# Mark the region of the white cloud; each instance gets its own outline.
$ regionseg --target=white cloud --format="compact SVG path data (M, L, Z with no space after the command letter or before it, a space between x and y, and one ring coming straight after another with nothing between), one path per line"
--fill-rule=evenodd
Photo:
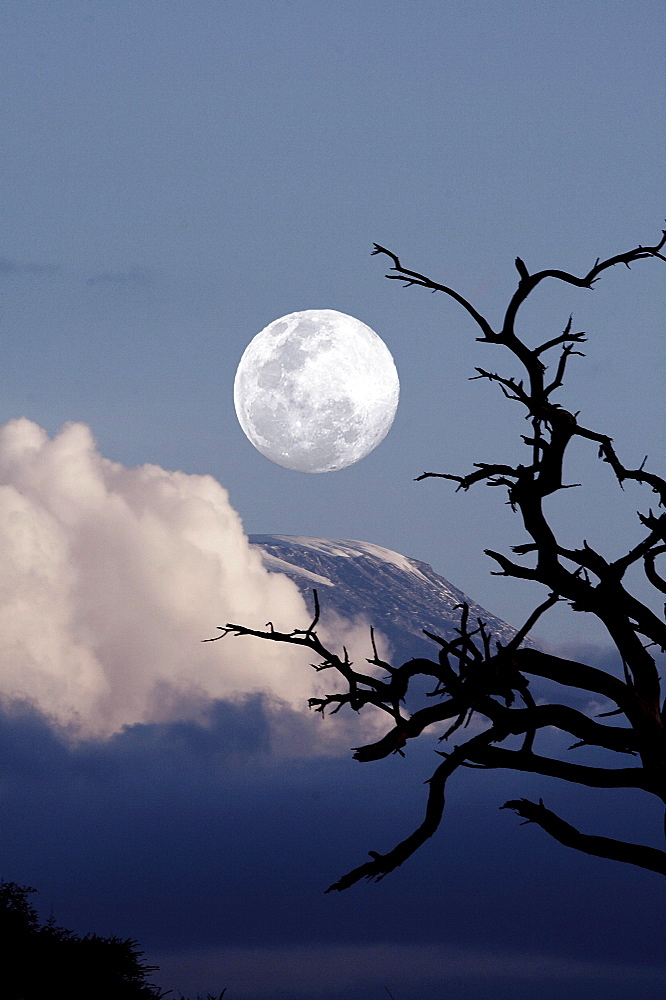
M305 626L312 616L294 583L280 573L267 573L256 550L251 549L226 490L212 477L168 471L151 464L130 469L100 456L88 426L68 423L53 440L37 425L23 418L0 427L0 698L27 700L77 735L105 736L128 724L192 715L212 698L236 699L261 690L277 703L301 710L323 677L308 668L308 651L256 639L228 637L214 644L199 641L216 633L216 626L232 621L260 628L269 620L281 631Z

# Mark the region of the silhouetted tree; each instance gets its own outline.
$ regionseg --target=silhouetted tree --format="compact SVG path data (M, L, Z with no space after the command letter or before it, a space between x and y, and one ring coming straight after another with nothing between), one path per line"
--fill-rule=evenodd
M462 766L530 772L589 787L637 789L666 802L666 744L656 651L666 649L665 618L627 590L626 573L640 571L661 602L666 591L666 580L657 568L658 557L666 554L666 513L638 512L641 537L617 558L609 559L583 539L578 549L565 546L558 538L543 501L570 486L563 482L563 461L574 440L591 444L621 489L630 480L654 493L659 508L666 506L666 479L647 469L645 460L637 467L625 466L608 434L582 425L576 415L552 400L564 380L568 362L586 338L583 332L573 332L570 317L563 332L531 347L516 331L516 317L529 295L547 278L589 290L607 269L644 260L665 260L666 230L657 245L636 248L596 262L581 278L559 268L533 272L517 257L518 284L497 330L463 295L421 273L405 268L394 253L376 244L374 253L390 259L389 278L450 296L472 317L480 332L479 341L506 349L520 367L520 375L504 375L477 367L477 377L498 384L505 397L523 407L532 429L524 438L525 463L479 462L465 475L424 472L418 479L436 477L451 481L463 492L478 483L507 488L509 505L521 518L527 541L513 547L514 558L492 549L485 550L498 566L497 574L542 584L548 595L507 645L500 645L481 621L472 621L464 605L456 638L448 641L436 634L426 633L438 649L433 659L417 658L395 667L375 656L367 662L384 671L383 677L355 669L344 650L341 657L323 645L316 632L320 612L315 591L315 616L309 627L286 634L228 623L218 638L230 633L307 647L321 659L315 670L330 669L342 683L342 690L309 702L318 712L336 712L346 705L357 712L369 704L386 713L389 728L379 741L356 749L355 759L368 763L400 752L434 722L449 724L441 739L451 743L474 718L470 736L440 754L443 759L430 779L424 820L414 832L386 854L370 852L371 859L348 873L328 889L342 890L364 878L378 881L401 864L438 829L443 812L446 781ZM620 675L544 652L522 642L541 616L560 600L602 622L619 655ZM580 831L543 804L522 798L503 803L526 821L536 824L562 844L580 851L666 874L666 851ZM606 753L605 762L598 767L576 762L553 748L547 726L570 736L575 747L588 746ZM586 694L586 708L533 696L528 677ZM433 688L424 706L409 716L402 708L412 681L418 674L432 679ZM610 709L595 717L592 706L601 699ZM555 353L556 360L550 372L544 360ZM628 755L632 766L612 766Z
M0 963L0 995L3 1000L44 1000L59 993L68 1000L160 1000L168 995L146 980L159 967L146 965L136 940L88 934L82 937L67 929L57 926L52 918L42 925L29 897L35 892L33 888L2 880L0 884L0 941L2 956ZM217 999L208 994L208 1000L222 1000L224 989Z
M154 1000L163 995L158 988L148 983L147 978L157 968L144 964L137 941L89 934L81 937L50 920L42 925L29 898L34 889L3 880L0 884L0 938L3 954L0 976L0 994L7 1000L38 1000L54 994L60 988L69 1000L87 1000L92 996L101 1000Z

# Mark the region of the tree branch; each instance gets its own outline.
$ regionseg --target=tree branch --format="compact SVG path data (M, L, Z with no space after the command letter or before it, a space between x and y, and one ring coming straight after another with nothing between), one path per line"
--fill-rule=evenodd
M513 663L519 671L552 680L565 686L599 694L618 705L624 711L631 703L631 693L626 684L617 678L599 669L577 661L565 659L528 647L523 647L512 654Z
M645 554L644 559L645 572L647 577L654 587L662 593L666 594L666 580L657 573L655 566L655 560L657 555L666 553L666 545L655 548Z
M654 493L658 494L660 498L659 505L666 507L666 480L659 476L644 471L644 461L638 469L632 470L625 468L619 460L613 446L611 437L577 425L575 430L575 434L599 443L599 457L610 464L621 487L627 478L643 484L650 485Z
M507 710L501 722L512 735L519 735L533 729L541 729L552 727L578 738L581 745L591 745L622 753L636 754L638 747L638 741L632 728L616 726L609 726L596 722L580 711L570 706L561 704L543 704ZM515 765L517 770L526 770L521 766Z
M497 476L510 477L517 477L519 474L518 470L510 466L503 464L475 463L475 467L478 471L471 473L466 476L461 476L449 474L425 472L415 478L417 482L427 478L441 478L453 481L459 484L458 488L467 491L474 483L485 480L489 480Z
M540 798L538 804L525 799L507 801L501 808L512 809L528 823L535 823L561 844L587 854L627 863L662 874L666 876L666 852L650 847L639 845L601 836L583 834L571 825L546 808Z
M666 259L660 252L666 244L666 230L664 230L660 241L654 247L644 247L640 246L602 261L597 260L585 276L579 277L560 269L545 269L530 276L526 270L508 306L500 338L505 341L513 335L515 319L519 308L540 282L549 276L581 288L591 288L603 271L620 263L624 263L628 268L633 261L648 257L659 257L662 261Z
M583 342L587 340L585 332L570 333L573 318L570 314L566 327L562 334L552 339L545 342L535 349L534 353L538 356L555 346L565 343L569 341Z
M393 280L404 280L407 286L418 285L428 288L432 291L439 291L450 296L462 306L476 322L484 334L483 340L496 341L497 337L487 320L460 294L447 286L439 284L426 276L417 272L403 268L397 256L390 251L375 243L371 255L385 254L393 261L393 270L399 273L386 275L386 277Z
M369 852L372 860L354 869L329 886L326 892L343 891L362 879L378 881L402 864L428 839L436 832L440 824L445 803L444 791L447 779L465 761L469 746L479 746L491 742L495 736L495 732L491 729L477 735L461 746L456 748L438 767L428 782L429 790L424 820L416 830L384 856L374 851Z
M550 777L555 777L572 783L601 788L637 788L654 794L663 800L663 796L641 767L627 768L612 768L594 767L562 761L526 752L522 750L513 751L500 747L488 747L468 752L467 759L473 762L493 769L498 768L534 773Z

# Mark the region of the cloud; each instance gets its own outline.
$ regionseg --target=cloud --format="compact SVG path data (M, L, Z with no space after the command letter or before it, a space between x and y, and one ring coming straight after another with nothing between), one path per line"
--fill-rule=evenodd
M255 639L227 637L216 643L201 643L229 620L260 628L269 620L281 631L304 626L312 617L295 584L282 574L268 572L249 543L225 489L211 476L168 471L151 464L130 469L100 456L88 426L68 423L53 440L38 425L23 418L0 427L0 696L5 704L24 700L78 736L107 736L130 724L200 717L213 699L237 701L260 691L268 702L302 711L322 677L310 669L307 651ZM355 627L344 640L354 644Z

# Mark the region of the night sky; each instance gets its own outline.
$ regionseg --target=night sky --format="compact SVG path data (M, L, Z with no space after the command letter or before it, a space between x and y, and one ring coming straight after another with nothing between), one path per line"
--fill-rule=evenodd
M397 252L405 265L454 286L496 324L518 281L513 259L584 274L598 258L658 241L663 223L664 6L656 2L411 1L174 0L170 2L6 0L0 13L2 183L0 429L0 609L1 877L37 887L40 912L77 931L138 938L164 987L194 993L228 988L228 1000L382 1000L481 999L610 1000L663 995L663 905L660 876L568 851L498 807L509 797L540 796L587 830L652 843L661 821L658 807L637 794L568 788L543 778L464 771L452 780L442 830L413 859L382 882L327 895L322 890L373 850L387 850L420 821L437 733L401 757L363 766L349 758L373 723L348 717L312 718L305 704L318 683L305 658L240 637L202 645L227 620L287 628L305 625L311 612L287 577L267 574L246 536L261 532L364 540L422 560L495 614L519 625L543 595L531 586L493 576L483 548L507 549L524 538L503 494L480 487L465 494L438 480L413 481L423 470L465 473L478 461L518 460L523 413L485 381L468 381L477 365L514 373L453 300L385 280L386 259L369 256L375 241ZM362 462L339 472L311 476L278 467L251 448L232 406L235 369L250 339L275 318L302 309L335 309L356 317L380 334L396 361L402 391L395 423L383 443ZM524 308L519 330L531 344L562 333L568 318L590 338L557 399L613 438L620 457L663 473L664 270L657 260L606 272L592 292L545 282ZM564 543L588 541L612 557L639 537L635 510L650 504L637 488L621 492L591 445L580 443L566 477L586 484L551 503ZM544 646L600 665L612 662L605 634L583 616L560 607L540 622L533 638ZM354 618L327 633L367 656L367 623Z

